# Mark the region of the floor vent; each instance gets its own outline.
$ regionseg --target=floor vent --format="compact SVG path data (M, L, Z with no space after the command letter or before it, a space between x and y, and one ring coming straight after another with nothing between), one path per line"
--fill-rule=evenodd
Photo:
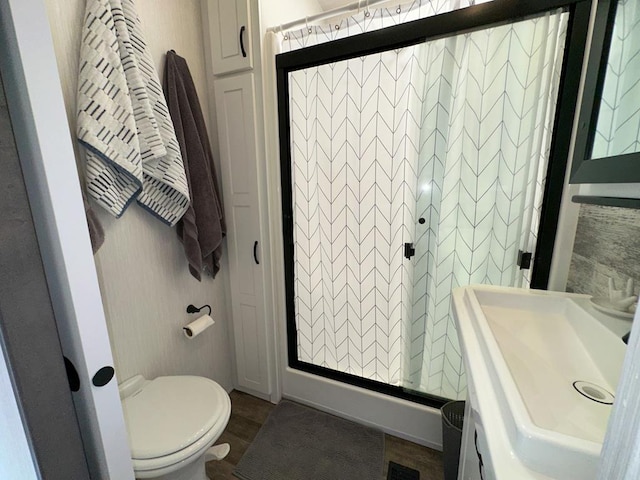
M418 471L400 464L390 461L388 471L387 480L420 480L420 474Z

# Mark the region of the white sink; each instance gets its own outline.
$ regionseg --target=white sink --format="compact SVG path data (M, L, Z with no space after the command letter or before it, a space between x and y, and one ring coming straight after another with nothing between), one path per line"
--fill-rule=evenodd
M547 477L559 479L587 479L594 478L611 408L609 394L614 395L626 349L620 338L602 325L591 313L589 296L487 286L473 286L455 289L453 299L454 310L467 370L477 398L479 414L489 437L494 419L499 422L495 429L497 433L503 431L508 439L504 444L510 447L501 455L514 457L526 467ZM590 400L573 386L576 381L586 382L585 394L592 394ZM491 451L492 463L498 470L503 460L496 451ZM490 406L492 416L499 415L499 419L488 418L482 407L497 402L497 409Z

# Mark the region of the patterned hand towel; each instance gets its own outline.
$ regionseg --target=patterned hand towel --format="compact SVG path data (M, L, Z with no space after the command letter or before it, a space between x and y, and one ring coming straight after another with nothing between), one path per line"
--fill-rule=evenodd
M189 205L189 191L183 162L167 107L152 60L142 35L141 25L132 0L87 0L82 40L78 89L78 118L77 135L87 154L86 177L88 193L103 207L118 218L134 199L171 227L182 217Z

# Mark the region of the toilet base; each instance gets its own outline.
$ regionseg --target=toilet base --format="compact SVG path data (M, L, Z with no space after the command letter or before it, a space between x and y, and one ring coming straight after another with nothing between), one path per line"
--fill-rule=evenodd
M205 468L205 459L203 454L198 460L174 472L156 477L145 477L146 479L155 480L210 480L206 475Z

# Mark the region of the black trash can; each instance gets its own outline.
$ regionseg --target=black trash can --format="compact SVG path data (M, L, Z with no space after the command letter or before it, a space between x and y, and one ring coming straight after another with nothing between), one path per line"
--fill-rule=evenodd
M441 410L443 437L443 453L444 475L445 480L457 480L464 415L465 401L450 401L443 406Z

